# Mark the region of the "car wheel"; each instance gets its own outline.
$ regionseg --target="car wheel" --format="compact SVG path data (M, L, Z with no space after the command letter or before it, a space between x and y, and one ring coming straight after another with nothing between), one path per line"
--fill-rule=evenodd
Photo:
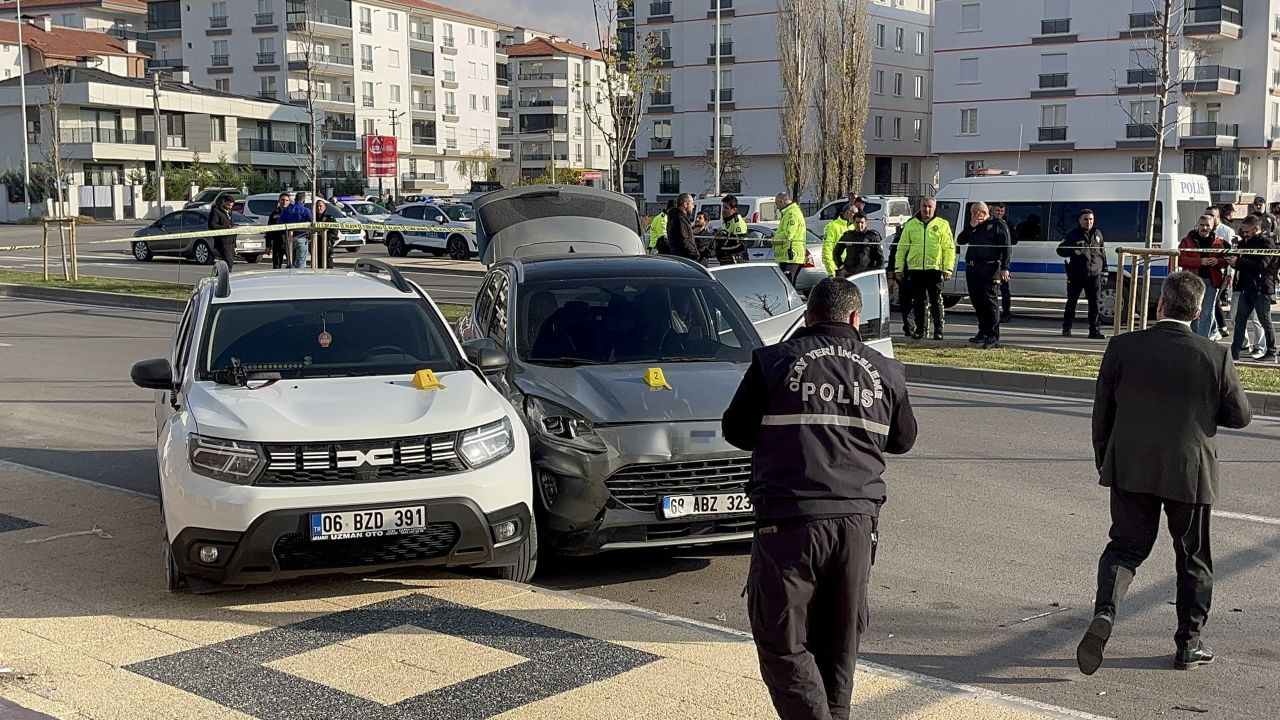
M144 262L149 261L153 259L153 255L148 243L144 242L134 242L132 248L132 253L136 260Z
M357 246L351 246L345 248L346 252L350 253L354 253L359 251L361 247Z
M450 258L454 260L465 260L469 259L471 255L469 247L466 240L461 236L455 235L450 237L447 243L447 251Z
M523 583L530 582L536 573L538 558L538 539L536 517L531 514L529 532L528 536L519 549L517 562L513 565L502 567L500 571L500 577L505 580Z
M401 235L396 232L387 236L386 245L388 255L394 257L403 257L407 255L408 250Z
M256 253L250 253L242 256L247 263L252 264L259 262L261 256Z
M162 561L164 564L164 574L165 588L167 592L174 593L181 591L187 587L187 581L185 577L178 569L172 553L172 547L166 536L162 541Z
M196 240L192 249L192 257L197 264L211 264L213 261L213 255L207 242L203 240Z

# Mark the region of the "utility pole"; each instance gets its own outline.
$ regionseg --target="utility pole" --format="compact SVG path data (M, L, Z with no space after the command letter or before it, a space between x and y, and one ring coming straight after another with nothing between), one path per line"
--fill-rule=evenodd
M155 172L156 196L158 203L158 209L163 216L163 205L166 199L165 182L163 168L163 151L164 139L162 127L162 118L160 106L160 73L157 69L153 74L153 107L155 146Z
M399 198L398 182L399 178L399 141L398 132L399 118L405 115L405 111L398 111L394 109L389 109L389 112L392 136L396 138L397 151L396 152L396 168L393 177L393 194Z
M24 19L21 9L21 0L16 1L16 18L20 79L21 108L22 118L22 140L24 183L24 199L26 207L27 217L31 215L29 138L25 76L26 72L26 50L23 38L23 29ZM49 132L59 132L59 128L53 127Z
M713 147L714 159L713 170L714 180L713 195L717 197L721 195L721 82L722 16L722 0L714 0L716 4L714 43L715 60L713 140Z

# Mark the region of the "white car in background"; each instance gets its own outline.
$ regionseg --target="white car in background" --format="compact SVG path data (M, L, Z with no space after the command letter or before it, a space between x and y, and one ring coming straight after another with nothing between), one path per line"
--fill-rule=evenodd
M385 224L392 213L391 211L381 205L368 200L334 200L335 204L347 213L347 215L362 224ZM367 242L383 242L384 232L380 230L364 230Z
M877 231L887 243L912 216L913 212L909 199L903 196L864 195L864 213L868 219L868 228ZM842 198L826 204L816 213L806 218L806 224L809 229L821 238L828 223L839 216L848 202L847 198Z
M448 254L453 260L467 260L479 253L476 237L476 214L471 206L451 203L414 203L401 206L386 220L386 224L424 227L421 232L396 230L388 231L386 237L387 253L394 257L404 257L411 251L417 249L436 255Z

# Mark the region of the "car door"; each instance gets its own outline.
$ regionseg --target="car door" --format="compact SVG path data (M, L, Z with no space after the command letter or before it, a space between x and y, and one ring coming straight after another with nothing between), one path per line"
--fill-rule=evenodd
M194 210L183 210L179 219L179 232L190 233L208 230L208 213ZM175 244L183 253L189 253L196 239L179 239ZM207 236L204 241L212 247L214 239Z
M748 231L745 242L749 262L763 262L774 263L776 258L772 244L772 230L752 226Z
M414 205L402 208L392 220L391 224L396 224L415 227L421 225L421 221L423 216L423 207ZM425 243L417 231L401 231L407 246L416 246L423 247Z
M730 293L742 308L766 344L773 344L781 340L804 314L804 302L782 273L776 264L743 264L719 266L710 270L713 275Z
M891 309L888 297L888 276L883 270L872 270L847 278L859 288L863 304L860 320L859 331L863 343L887 357L894 357L890 328L891 320ZM803 315L785 331L782 339L787 339L805 325Z
M184 218L189 212L184 210L172 212L162 217L158 222L158 234L166 235L185 232L190 230L183 225ZM182 250L184 246L184 240L181 237L148 241L153 253L170 254L176 253Z
M449 232L436 229L448 223L448 218L438 206L426 205L422 207L422 224L434 229L420 233L424 246L444 249Z

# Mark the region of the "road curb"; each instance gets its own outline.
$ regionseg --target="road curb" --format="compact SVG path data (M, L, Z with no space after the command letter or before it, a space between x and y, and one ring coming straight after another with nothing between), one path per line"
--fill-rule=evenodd
M178 312L184 308L187 301L165 298L122 294L98 291L16 284L0 283L0 297L85 304L127 309Z
M1095 394L1095 379L1034 373L908 363L904 363L909 381L968 388L1024 393L1038 395L1092 399ZM1280 393L1245 391L1255 416L1280 417Z

